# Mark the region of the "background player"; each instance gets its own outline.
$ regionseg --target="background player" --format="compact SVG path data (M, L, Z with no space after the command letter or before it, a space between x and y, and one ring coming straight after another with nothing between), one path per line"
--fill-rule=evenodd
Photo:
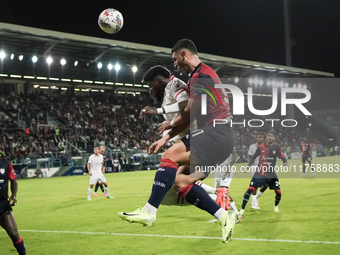
M88 189L88 194L87 199L91 201L91 195L92 189L95 183L98 181L102 182L104 184L106 193L107 193L107 198L113 198L113 197L109 195L109 191L108 186L106 179L104 175L104 171L103 162L104 162L103 157L104 156L99 153L99 148L95 146L94 150L94 154L91 155L88 162L88 170L91 177L90 178L90 186Z
M4 152L0 150L0 224L2 228L4 228L7 233L11 239L15 248L20 255L25 255L26 251L23 239L19 234L17 229L17 225L14 216L12 212L12 206L15 206L17 202L16 196L18 187L16 176L12 163L4 158ZM8 200L8 186L9 180L11 183L11 195Z
M174 145L163 154L159 169L156 173L153 185L152 192L147 204L142 208L130 213L120 212L119 216L130 222L137 222L150 227L154 225L156 220L156 213L161 202L174 183L175 179L180 194L185 197L188 202L209 213L217 218L222 229L222 242L226 243L231 239L233 232L236 216L233 212L230 217L226 211L217 205L201 187L193 184L198 180L206 178L206 174L202 172L196 172L189 176L185 175L176 175L178 166L185 165L192 163L199 165L212 165L221 164L231 152L234 146L234 138L230 125L219 125L210 136L213 119L226 119L231 116L228 100L221 89L217 88L215 90L218 95L223 98L220 104L216 106L212 99L208 100L209 115L203 116L198 115L200 101L194 99L200 96L195 93L200 93L198 86L197 79L203 76L208 79L211 86L213 86L217 83L221 83L217 75L212 69L201 62L198 56L197 49L193 42L187 39L182 39L176 43L172 50L172 56L175 68L179 68L181 72L191 75L187 86L187 90L190 95L187 106L176 119L165 123L160 128L161 132L167 129L173 129L149 148L149 153L157 153L159 149L165 145L170 139L185 130L192 120L197 119L198 128L202 128L190 134L190 140L188 135ZM207 143L214 137L214 143ZM189 90L193 90L191 95Z
M97 180L94 191L93 196L98 196L96 192L97 192L98 188L100 187L103 194L103 196L107 196L107 194L104 190L103 184L98 182ZM103 155L104 160L103 163L103 169L104 167L103 173L105 173L106 163L106 156L104 155L105 151L105 146L101 145L99 149L100 149L99 153L102 155Z
M313 175L315 175L315 173L314 169L311 164L312 157L311 154L312 145L309 141L308 143L308 138L305 136L302 141L300 147L302 155L303 173L304 176L305 174L306 165L306 161L308 162L310 167L311 171L313 171Z
M256 136L256 143L250 145L248 152L248 162L255 153L258 147L258 145L264 143L265 139L265 137L264 133L258 133ZM254 209L260 209L258 201L258 198L256 197L257 187L253 190L252 195L252 199L251 208ZM252 167L252 174L253 176L256 171L256 169L259 165L259 157L257 157L254 162L253 165L255 167ZM262 193L266 190L268 186L266 184L260 189L262 189Z
M268 184L269 188L274 190L276 195L275 198L274 211L279 212L278 205L281 199L281 193L279 180L277 176L275 171L276 159L280 157L283 161L283 165L287 167L287 161L281 149L278 145L274 143L275 139L275 134L272 132L268 132L266 138L266 142L259 145L255 153L252 157L247 167L249 168L253 163L258 156L260 156L259 164L257 170L253 176L248 189L244 195L242 206L242 208L240 211L241 215L243 215L247 203L252 192L256 187L260 187L264 184ZM263 194L258 194L260 197Z

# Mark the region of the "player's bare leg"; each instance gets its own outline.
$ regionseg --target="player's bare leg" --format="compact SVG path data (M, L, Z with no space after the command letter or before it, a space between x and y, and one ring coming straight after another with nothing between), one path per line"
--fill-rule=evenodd
M257 193L255 197L256 201L256 205L258 207L253 209L260 209L258 201L259 197L263 194L268 187L268 185L266 184L264 184Z
M11 211L9 211L0 216L0 224L5 230L12 241L14 246L17 250L19 255L25 255L26 253L25 245L24 244L23 240L19 234L17 229L17 225L13 215Z

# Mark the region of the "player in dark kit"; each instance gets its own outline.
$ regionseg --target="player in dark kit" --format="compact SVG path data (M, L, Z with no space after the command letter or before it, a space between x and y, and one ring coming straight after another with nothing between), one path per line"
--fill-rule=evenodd
M130 222L136 222L151 227L155 224L157 211L160 204L166 194L175 182L175 187L179 195L185 197L188 202L203 210L207 211L217 219L222 230L222 242L226 244L232 237L236 219L236 213L227 211L216 204L204 189L198 185L193 185L197 181L205 178L210 174L201 170L206 166L215 166L220 164L228 158L234 147L234 136L230 125L225 123L231 116L229 104L226 91L215 87L215 84L222 84L214 70L201 62L195 45L191 40L183 39L176 43L172 50L172 58L174 62L174 66L179 69L182 73L188 74L190 78L187 84L187 90L189 94L188 104L178 117L170 121L163 122L160 126L160 133L167 129L172 129L163 138L151 145L148 154L155 153L171 139L188 127L189 124L197 120L197 126L198 130L194 131L175 144L162 155L159 169L156 173L151 194L148 201L144 207L135 211L130 213L120 212L119 216ZM177 174L178 167L185 165L189 165L194 169L200 169L189 175ZM201 97L208 99L201 105L206 105L207 114L200 114L201 102ZM225 120L224 124L213 125L215 119ZM217 99L218 103L209 96L212 92Z
M252 178L248 189L244 195L242 206L240 213L242 216L250 195L254 189L262 186L266 183L270 189L275 191L275 200L274 211L279 212L278 205L281 199L280 183L275 171L276 159L281 158L284 166L287 166L287 161L281 149L278 145L274 143L275 139L275 134L272 132L268 132L266 138L266 142L259 145L255 153L250 160L247 167L248 168L250 167L258 156L260 156L260 161L255 173ZM257 195L258 197L262 195L262 193L260 190Z
M303 171L303 175L305 175L306 164L306 160L308 162L312 172L313 172L313 175L315 175L315 172L313 166L312 168L311 159L312 161L311 151L312 145L308 140L306 136L303 138L303 142L301 142L300 149L301 149L302 157Z
M19 234L17 228L16 222L14 217L12 213L12 206L15 206L17 202L16 197L18 186L15 172L14 171L12 163L9 161L4 159L4 153L0 150L0 225L4 228L11 239L14 246L17 250L19 255L25 255L26 251L25 246L23 240ZM11 197L8 198L8 186L9 180L11 183Z

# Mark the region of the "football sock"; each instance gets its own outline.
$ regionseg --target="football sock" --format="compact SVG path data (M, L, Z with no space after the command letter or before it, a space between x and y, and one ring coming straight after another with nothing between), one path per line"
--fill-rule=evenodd
M202 187L207 193L211 194L215 194L216 190L216 189L208 185L198 181L194 183Z
M216 203L217 195L217 194L209 194L209 195Z
M246 192L245 192L242 204L242 209L245 209L245 207L247 203L249 200L250 194L252 193L252 189L249 188L251 188L250 186Z
M305 174L305 165L303 165L303 174Z
M24 242L21 236L20 236L18 241L17 242L13 242L13 244L17 251L19 255L24 255L26 254L26 250L25 247Z
M201 187L197 185L188 185L180 190L179 194L186 197L186 200L190 203L201 209L206 211L212 215L216 217L215 215L218 210L222 208L216 204L205 190ZM224 208L223 211L225 212ZM224 213L222 216L223 217Z
M260 191L258 191L255 197L255 199L255 201L257 197L258 198L264 193Z
M88 197L90 197L92 192L92 190L89 186L88 191Z
M230 203L230 208L231 206L232 210L238 214L239 214L239 213L236 206L235 202L234 201Z
M105 190L107 194L108 197L109 195L109 188L107 187L105 187Z
M98 185L100 186L98 187L100 187L102 192L104 193L104 188L102 183Z
M158 208L161 202L166 194L170 189L175 181L177 169L178 168L177 166L172 160L168 159L162 159L159 168L160 169L156 172L154 180L151 194L148 201L149 204L156 208Z
M281 199L281 191L279 190L275 190L276 195L275 198L275 206L279 206L278 205Z
M152 215L156 215L158 208L157 208L153 206L147 202L145 206L143 208L144 211Z
M252 204L250 205L256 205L256 195L251 195L252 197Z

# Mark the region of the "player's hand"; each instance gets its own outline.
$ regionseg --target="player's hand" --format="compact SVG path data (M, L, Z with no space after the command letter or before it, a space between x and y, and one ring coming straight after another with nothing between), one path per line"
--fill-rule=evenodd
M167 138L166 140L166 136L164 137L151 145L149 148L148 153L149 154L153 153L156 154L159 150L161 148L165 145L167 144L168 140Z
M171 121L169 120L165 121L164 121L160 124L159 125L159 130L158 130L161 135L164 131L172 128L171 125Z
M89 170L89 175L92 176L92 172L90 171Z
M283 163L283 166L288 166L288 164L287 163Z
M140 112L139 118L141 119L148 114L153 115L157 115L158 113L156 108L155 107L147 106L143 108Z
M9 202L11 206L15 206L17 202L17 201L16 197L12 195L9 199Z

